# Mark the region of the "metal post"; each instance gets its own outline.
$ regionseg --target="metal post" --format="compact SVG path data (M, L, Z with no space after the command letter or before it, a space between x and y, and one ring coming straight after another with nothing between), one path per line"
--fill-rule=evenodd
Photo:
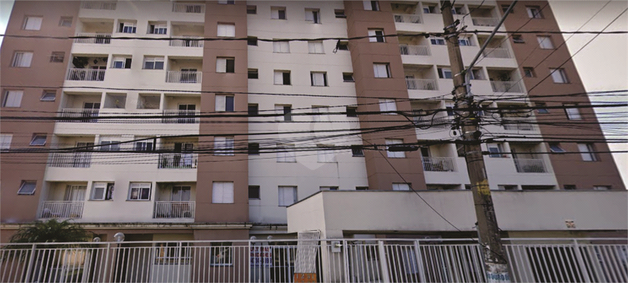
M344 263L343 266L345 282L351 282L350 280L349 263L348 256L349 258L348 252L349 254L349 247L346 240L343 240L342 243L343 263Z
M577 239L573 239L574 245L574 249L576 257L576 259L581 270L584 278L584 282L591 282L591 280L587 270L587 268L583 259Z
M182 242L179 242L178 245L179 250L178 251L178 262L177 273L177 277L176 282L180 282L180 272L181 266L182 248Z
M107 250L105 260L105 265L103 270L104 270L103 278L101 279L106 282L107 280L108 268L109 261L110 249L111 244L109 243L107 243ZM111 281L111 278L109 278L109 281Z
M420 244L419 240L415 240L414 245L416 259L417 263L417 267L419 271L419 275L421 283L422 282L427 282L425 275L425 271L423 266L423 262L422 255L420 251Z
M465 82L464 67L460 50L456 25L451 10L452 6L449 0L441 0L442 14L445 27L446 39L455 89L454 94L455 101L458 106L456 110L457 122L461 129L461 135L464 141L466 159L480 235L480 244L482 245L486 272L488 282L510 282L509 270L501 240L494 209L481 147L478 111L473 109L474 105L473 99L467 92L467 82Z
M28 265L27 267L26 278L27 281L32 281L31 278L34 260L36 249L36 244L33 244L31 249L31 253Z
M379 255L379 259L381 268L382 276L382 281L385 282L391 282L388 267L385 249L383 240L379 240L378 243Z

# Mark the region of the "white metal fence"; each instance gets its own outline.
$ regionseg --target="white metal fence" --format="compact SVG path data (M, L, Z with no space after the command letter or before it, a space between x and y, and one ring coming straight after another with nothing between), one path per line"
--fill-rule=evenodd
M41 207L39 214L39 218L80 218L82 217L84 202L82 201L43 201Z
M115 1L83 1L81 4L81 8L84 9L89 9L108 10L115 10L116 8L117 2Z
M189 218L193 219L195 214L195 201L155 201L153 218Z
M510 58L512 57L508 49L499 47L500 48L489 48L485 49L482 53L484 57L489 58Z
M453 158L447 157L423 157L423 167L425 171L429 171L444 172L451 171L451 172L455 171L454 162Z
M421 55L426 56L430 55L430 53L429 46L425 45L409 45L401 44L400 47L400 51L401 55Z
M352 240L322 240L308 241L309 245L298 245L298 240L255 240L168 242L79 243L69 244L49 243L27 244L4 244L0 252L0 282L295 282L294 277L308 277L313 282L486 282L480 245L469 240L451 239L436 239L420 240L406 239ZM628 246L625 239L504 239L506 256L510 269L512 282L624 282L628 281L627 260ZM304 255L310 268L302 267ZM294 273L300 271L307 269L308 273Z
M516 81L491 81L491 85L494 92L509 92L522 93L523 91L520 83Z
M547 172L544 162L542 159L534 159L518 158L514 158L514 162L517 170L517 172L524 173L543 173Z
M87 38L75 38L74 41L75 43L79 43L100 44L110 44L111 42L111 34L107 33L80 33L76 35L78 36L82 36Z
M491 27L496 26L499 21L499 18L487 17L478 17L472 16L472 19L473 25L478 26L489 26Z
M435 79L420 79L406 78L406 80L407 88L411 90L438 90L438 87Z
M202 41L200 37L192 37L188 38L184 39L173 39L169 41L169 46L182 47L202 47L204 46L204 42Z
M47 164L51 167L62 167L85 168L89 168L91 164L91 160L92 152L58 152L50 154L50 162ZM87 150L94 150L92 149L84 149Z
M394 14L394 21L400 23L413 23L417 24L421 23L421 19L420 15L406 14Z
M166 82L169 83L201 83L202 73L203 72L193 71L167 71Z
M74 68L70 68L68 71L67 80L91 81L102 81L104 80L106 69L96 69Z
M190 153L161 153L159 156L158 168L165 169L191 169L197 167L198 159L198 154Z
M183 3L173 3L173 7L172 10L173 12L188 13L205 13L205 4L201 4Z

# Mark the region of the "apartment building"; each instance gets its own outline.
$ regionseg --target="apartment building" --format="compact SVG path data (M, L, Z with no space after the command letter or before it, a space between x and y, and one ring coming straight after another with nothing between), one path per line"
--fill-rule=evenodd
M453 191L464 192L470 184L463 152L453 141L452 75L444 38L424 33L440 33L444 29L439 3L426 1L326 1L322 2L210 1L94 1L44 2L16 1L6 34L31 37L5 37L2 48L2 238L4 242L20 224L54 218L74 220L109 241L116 232L124 232L129 240L221 240L271 236L291 238L296 230L288 228L288 207L321 191L390 191L429 190L434 202L444 202ZM592 109L567 106L590 103L585 96L546 97L550 94L567 94L585 91L572 62L559 67L570 55L560 34L499 34L491 40L471 75L472 92L483 105L505 110L484 113L484 135L493 139L483 145L490 189L524 196L551 191L552 195L585 193L608 199L605 191L625 191L611 155L605 143L556 143L556 137L565 135L604 138ZM454 15L467 29L481 32L464 34L459 40L464 63L470 62L493 30L508 3L489 1L456 1ZM546 1L518 3L499 31L548 29L559 30ZM582 121L589 122L584 130L536 122ZM421 144L421 149L412 153L386 150L393 144ZM564 106L569 108L522 112L513 109L529 105ZM445 231L437 226L419 225L407 231ZM298 209L297 223L308 222L307 210ZM613 230L613 223L589 229ZM533 197L523 203L534 208ZM551 79L540 81L552 71ZM42 121L19 118L38 117Z

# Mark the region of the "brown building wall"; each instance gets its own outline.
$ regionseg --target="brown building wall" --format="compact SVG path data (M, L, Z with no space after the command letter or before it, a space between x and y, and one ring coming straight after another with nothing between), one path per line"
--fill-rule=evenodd
M523 81L529 93L530 100L536 103L543 102L550 106L561 106L565 103L574 103L589 105L590 101L586 95L547 97L542 96L578 93L584 93L585 89L578 74L562 35L558 34L539 34L531 33L521 35L526 43L515 43L509 39L523 75L523 67L533 67L537 77L524 77ZM549 156L559 185L562 189L565 185L575 185L579 189L590 189L594 186L601 185L610 185L614 189L625 189L615 163L610 153L597 153L597 161L591 162L583 161L580 154L553 154ZM595 115L593 108L581 108L580 112L583 119L579 121L569 121L563 109L550 109L548 114L536 114L537 120L541 122L550 122L563 123L560 125L540 125L540 129L544 137L549 141L559 138L581 140L591 139L596 140L604 139L603 135ZM508 16L504 23L507 30L536 31L540 30L549 31L556 31L560 30L549 5L547 1L525 1L517 3L512 14ZM564 61L568 61L561 67L565 70L569 83L554 83L551 77L542 81L550 72L550 68L558 68ZM555 49L540 49L537 39L538 35L550 36ZM530 19L526 10L526 6L537 6L541 8L542 19ZM559 145L568 152L578 152L578 148L575 142L563 142ZM596 151L609 152L608 144L598 142L593 145ZM502 6L511 2L497 2Z
M376 42L371 42L367 39L349 41L349 48L351 53L359 112L374 111L380 111L377 97L395 99L398 111L411 111L399 49L399 44L396 37L386 37L384 43ZM392 190L392 182L399 183L405 182L399 174L415 189L426 189L420 153L416 152L406 152L406 158L387 158L385 152L366 150L365 156L369 185L369 189ZM390 3L380 1L380 11L365 11L362 1L345 1L345 12L347 16L348 37L368 36L368 28L384 29L384 35L396 33ZM413 127L403 129L372 133L363 135L365 147L374 144L384 145L386 138L395 139L403 139L404 143L417 143L416 133ZM359 115L361 129L370 128L407 126L412 123L402 115L376 115ZM374 78L373 63L390 63L391 78Z
M72 41L67 40L5 37L1 49L1 58L0 73L3 98L7 90L24 90L20 108L2 108L2 117L13 116L54 116L58 108L61 95L59 87L63 84L70 53ZM3 153L1 167L1 206L0 211L2 223L12 223L29 222L35 220L41 192L44 184L43 180L48 154L20 153ZM14 5L6 33L10 35L35 36L73 36L75 29L80 2L76 1L61 2L39 1L16 1ZM23 148L31 150L35 149L48 148L51 142L54 121L37 122L3 119L0 123L0 132L13 135L11 149ZM15 50L33 52L31 66L26 68L11 67ZM41 30L22 30L25 16L43 16ZM16 195L23 179L37 181L35 195ZM28 146L34 133L47 133L47 141L45 146ZM40 101L43 91L48 89L56 91L56 99L53 103ZM52 51L65 52L63 63L49 62ZM72 27L59 27L60 17L72 17Z
M235 222L248 222L248 161L246 155L236 153L232 156L215 156L210 152L206 154L200 154L199 159L197 182L197 208L195 222L210 222L214 223ZM246 93L248 89L247 66L247 41L230 41L207 41L204 46L202 91L201 102L201 111L205 114L215 112L215 92L235 93L234 113L241 114L247 112L248 102ZM247 36L247 25L246 2L237 0L235 5L222 5L215 2L206 2L205 27L205 37L217 37L217 23L235 23L236 37L243 38ZM214 137L205 135L234 135L236 151L247 147L247 135L241 135L248 132L247 118L201 118L199 143L205 149L213 149ZM234 204L212 204L212 182L234 182ZM216 57L235 57L235 73L216 73ZM209 239L207 235L196 239ZM231 123L219 123L228 119Z

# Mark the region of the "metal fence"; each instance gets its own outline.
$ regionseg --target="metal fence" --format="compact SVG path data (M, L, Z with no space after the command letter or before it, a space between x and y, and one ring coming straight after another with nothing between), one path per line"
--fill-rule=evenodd
M295 277L311 280L299 282L487 282L483 266L481 246L470 240L439 239L365 240L346 239L305 241L289 240L256 240L163 242L81 243L68 244L50 243L28 244L5 244L0 251L0 282L295 282ZM505 239L505 249L513 282L624 282L628 281L627 260L628 246L625 239Z
M422 23L420 15L408 14L394 14L394 21L400 23L411 23L418 24Z

